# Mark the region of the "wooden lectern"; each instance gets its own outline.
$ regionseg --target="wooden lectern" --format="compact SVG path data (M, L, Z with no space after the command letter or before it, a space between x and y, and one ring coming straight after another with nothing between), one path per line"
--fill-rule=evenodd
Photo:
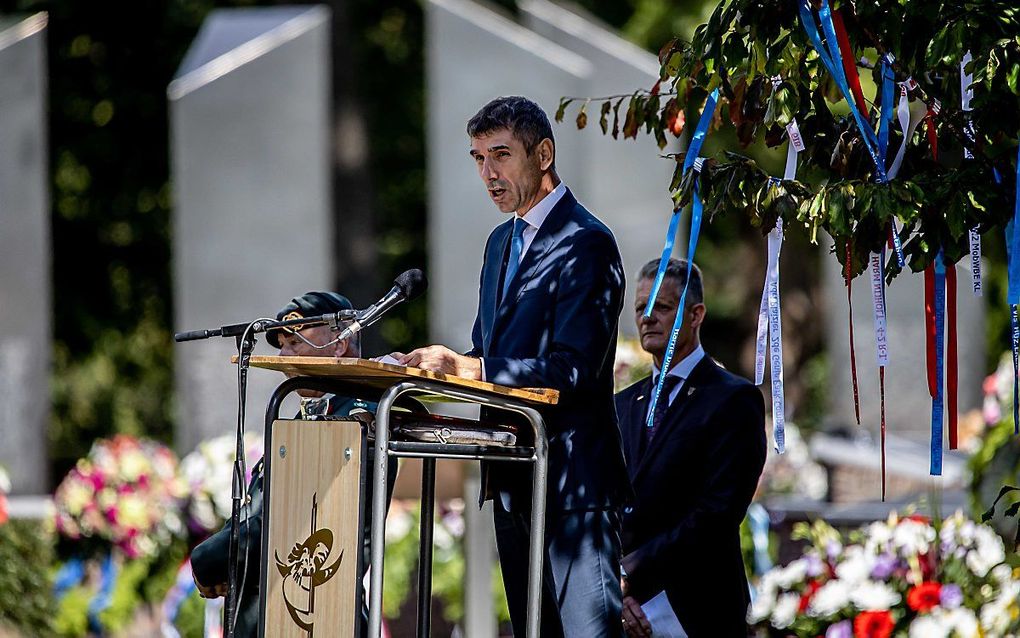
M251 356L250 366L282 371L290 377L276 388L267 407L265 429L265 476L260 633L264 637L356 636L362 554L361 500L367 480L373 483L368 637L380 638L381 633L387 472L389 456L423 458L423 474L417 636L424 638L430 633L432 534L434 515L435 460L442 458L534 463L528 597L528 638L539 638L547 471L547 442L544 422L536 407L553 405L559 400L556 390L513 388L400 366L353 358ZM524 415L533 429L534 445L506 447L393 440L390 435L391 410L406 397L426 402L465 402ZM298 421L278 419L281 403L289 393L306 388L344 396L379 401L375 417L374 466L366 469L361 462L367 447L365 433L357 421Z

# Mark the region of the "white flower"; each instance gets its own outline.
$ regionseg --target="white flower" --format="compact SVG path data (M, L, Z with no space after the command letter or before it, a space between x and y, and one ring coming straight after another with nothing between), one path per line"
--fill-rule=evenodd
M809 562L802 558L793 561L784 568L778 570L775 577L775 581L778 586L784 589L789 589L798 584L802 583L806 576Z
M4 468L0 465L0 494L10 493L11 489L11 483L8 475Z
M763 592L759 591L752 602L748 610L747 619L748 623L753 625L761 622L770 616L775 606L776 600L775 595L768 595Z
M910 556L927 553L930 545L935 539L935 531L929 524L907 519L900 522L893 531L892 545L898 549L903 556Z
M990 577L1001 585L1006 585L1012 581L1012 570L1010 566L1006 564L999 564L991 570Z
M772 613L771 623L776 628L783 629L789 627L793 623L799 608L800 596L793 593L789 593L780 596L776 604Z
M951 628L939 614L933 613L916 617L911 623L909 629L909 638L949 638Z
M945 621L954 632L954 638L978 638L979 634L979 629L978 620L974 612L966 608L961 607L944 612Z
M1004 632L1008 630L1010 623L1010 617L1008 607L1000 604L999 599L986 605L981 609L980 616L980 623L981 627L988 636L1001 636Z
M866 548L873 553L880 553L893 538L892 529L887 523L881 521L877 521L872 523L865 528L865 532L867 539Z
M1003 562L1005 558L1003 543L997 534L986 526L982 525L975 530L975 548L967 553L966 564L977 576L983 577L995 566Z
M778 594L779 586L777 580L782 569L781 567L776 567L765 573L761 578L758 589L761 594L768 596L774 599Z
M807 610L809 615L815 617L826 617L834 615L847 606L850 601L850 587L846 582L838 579L828 581L817 590L811 599Z
M835 571L838 578L850 584L860 583L869 579L875 562L876 557L859 545L851 545L846 548L843 560L836 566Z
M856 607L863 611L884 611L901 601L901 596L886 584L877 582L867 581L856 585L850 595L851 600Z

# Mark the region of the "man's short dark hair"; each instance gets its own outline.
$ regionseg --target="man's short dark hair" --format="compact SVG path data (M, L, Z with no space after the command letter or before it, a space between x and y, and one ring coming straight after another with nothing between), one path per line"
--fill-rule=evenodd
M676 283L678 291L682 291L687 279L688 260L683 259L670 258L665 272L664 281L671 280ZM704 297L702 277L699 267L693 263L685 304L688 308L699 303L703 303ZM638 281L654 280L658 271L660 260L655 259L645 264L640 271Z
M547 138L555 144L551 124L544 110L536 103L524 97L517 96L495 98L480 109L467 123L467 132L470 137L475 138L502 129L507 129L522 143L529 155L542 140Z

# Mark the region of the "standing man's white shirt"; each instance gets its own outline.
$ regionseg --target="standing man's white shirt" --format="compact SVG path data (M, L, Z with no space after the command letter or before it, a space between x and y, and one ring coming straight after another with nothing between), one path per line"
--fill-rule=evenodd
M551 211L567 191L565 183L561 181L553 190L528 211L521 218L527 225L523 231L522 236L523 244L518 264L522 261L543 222Z
M678 363L671 368L667 375L679 377L681 380L672 390L668 398L668 406L671 406L695 368L705 355L703 347L699 344L694 350ZM652 376L653 383L656 381L660 371L653 363Z

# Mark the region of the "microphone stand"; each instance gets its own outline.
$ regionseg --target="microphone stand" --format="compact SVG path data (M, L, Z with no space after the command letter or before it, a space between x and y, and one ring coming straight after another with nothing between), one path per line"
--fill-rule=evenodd
M224 618L227 638L233 638L237 618L238 588L238 562L237 558L240 538L240 508L246 491L244 471L245 458L244 441L244 425L248 370L251 356L256 342L255 329L260 322L255 321L252 328L234 336L238 350L238 410L235 457L233 468L232 487L231 530L228 548L228 589L226 598ZM252 540L246 538L245 575L247 571L248 545Z
M248 372L258 333L272 329L299 326L308 327L326 325L338 331L340 322L357 318L357 310L343 310L336 313L325 314L318 317L300 318L283 321L258 320L251 322L226 325L216 329L176 333L174 337L177 342L204 339L216 336L225 337L234 337L238 351L238 411L236 433L236 443L231 492L231 530L228 547L228 587L224 611L225 638L234 638L239 593L238 586L238 556L240 541L240 511L246 492L244 464L244 426ZM242 580L247 577L248 538L245 547L245 568Z

